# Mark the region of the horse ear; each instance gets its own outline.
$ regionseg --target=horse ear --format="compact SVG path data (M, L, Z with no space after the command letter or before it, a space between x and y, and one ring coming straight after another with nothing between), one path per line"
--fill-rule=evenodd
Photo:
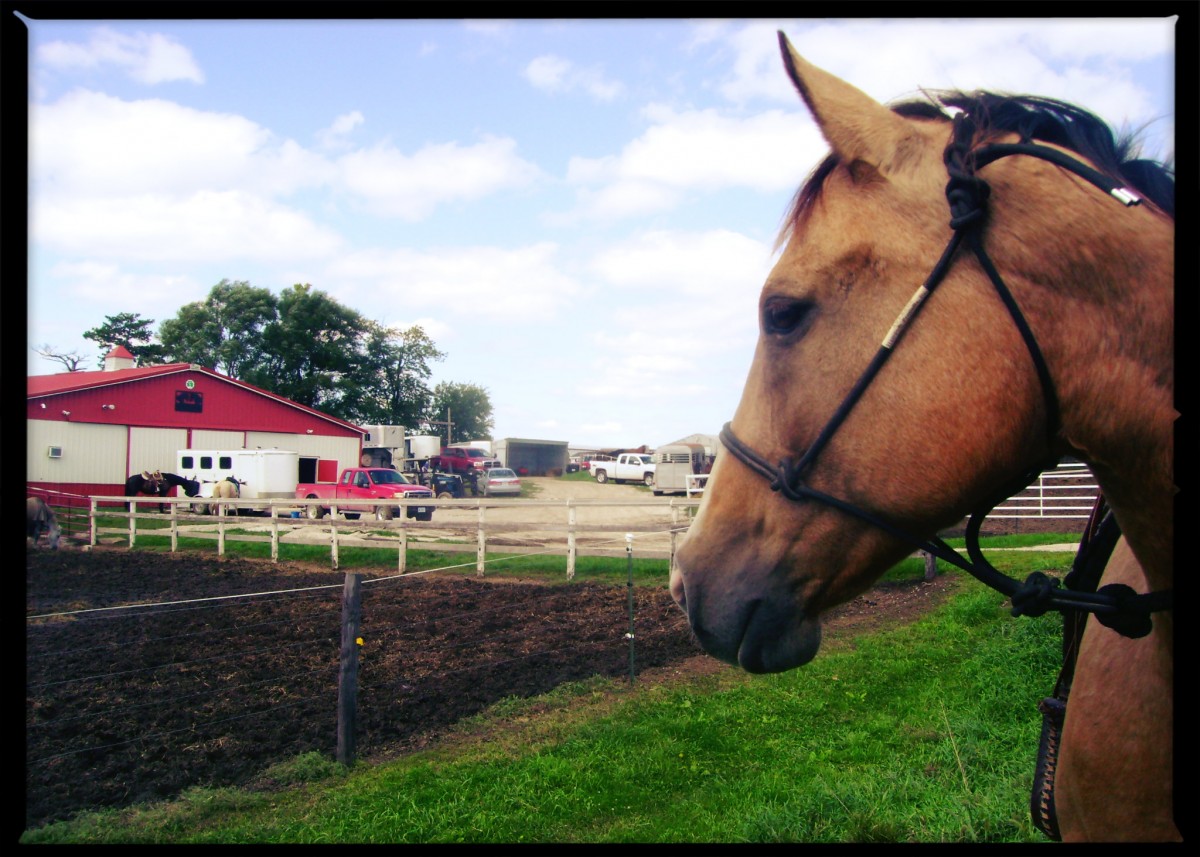
M783 61L789 76L817 123L825 139L857 180L865 180L879 176L886 177L895 173L920 150L920 139L904 119L860 90L837 77L811 64L797 53L781 30L778 34Z

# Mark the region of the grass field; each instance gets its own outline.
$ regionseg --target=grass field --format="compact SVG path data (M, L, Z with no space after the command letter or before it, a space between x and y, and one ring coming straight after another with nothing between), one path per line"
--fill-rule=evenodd
M1055 616L1013 619L1002 597L954 570L957 585L950 599L911 625L831 643L811 665L784 674L755 677L730 667L639 685L599 679L563 686L535 700L505 700L467 724L440 748L385 762L361 762L349 769L310 753L268 772L273 788L258 790L193 790L174 802L88 816L23 834L24 843L546 843L989 842L1030 843L1044 841L1029 822L1028 801L1040 721L1035 704L1052 689L1059 662L1061 621ZM1018 578L1036 569L1064 575L1073 554L1033 551L990 554L998 568ZM625 560L599 560L584 576L624 583ZM664 561L649 561L638 577L646 585L665 585ZM894 575L920 575L921 562L909 559ZM1019 541L1071 541L1071 536L1024 536ZM560 580L556 569L521 571ZM987 541L991 546L1012 546L1008 538Z

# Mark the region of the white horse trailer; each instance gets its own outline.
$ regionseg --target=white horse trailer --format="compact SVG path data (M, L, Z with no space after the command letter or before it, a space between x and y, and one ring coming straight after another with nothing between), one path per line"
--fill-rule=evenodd
M654 454L655 472L653 491L654 495L679 493L688 494L690 488L695 491L694 487L696 480L687 478L702 473L706 459L705 447L700 444L680 443L666 445L657 449Z
M199 481L201 486L198 498L212 498L216 484L233 478L238 484L240 499L294 499L297 484L302 481L302 460L315 473L316 458L312 456L300 456L299 452L273 449L203 450L190 449L177 451L177 473ZM211 504L194 502L193 506L203 513L209 512Z

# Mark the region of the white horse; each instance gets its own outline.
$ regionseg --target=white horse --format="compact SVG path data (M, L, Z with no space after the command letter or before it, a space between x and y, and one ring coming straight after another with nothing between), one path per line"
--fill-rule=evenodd
M51 549L58 550L61 533L61 529L57 521L55 514L45 500L39 497L28 497L27 502L27 535L32 541L33 547L38 548L41 534L46 533L48 544Z

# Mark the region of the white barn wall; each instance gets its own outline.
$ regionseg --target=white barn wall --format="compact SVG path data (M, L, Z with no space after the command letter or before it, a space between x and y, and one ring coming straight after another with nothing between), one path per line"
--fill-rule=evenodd
M239 431L193 429L191 435L192 439L190 447L185 443L181 444L178 449L242 449L245 432Z
M176 428L153 428L136 426L130 428L129 459L128 474L159 470L166 472L174 472L177 451L187 447L187 430Z
M246 432L246 448L281 449L299 452L301 456L315 456L321 459L330 459L338 461L339 468L359 466L360 440L356 437L351 438L316 435L300 435L288 433L258 432Z
M74 482L123 483L129 474L126 469L128 430L126 426L37 420L31 419L27 421L27 482ZM62 447L62 459L47 458L47 446Z

